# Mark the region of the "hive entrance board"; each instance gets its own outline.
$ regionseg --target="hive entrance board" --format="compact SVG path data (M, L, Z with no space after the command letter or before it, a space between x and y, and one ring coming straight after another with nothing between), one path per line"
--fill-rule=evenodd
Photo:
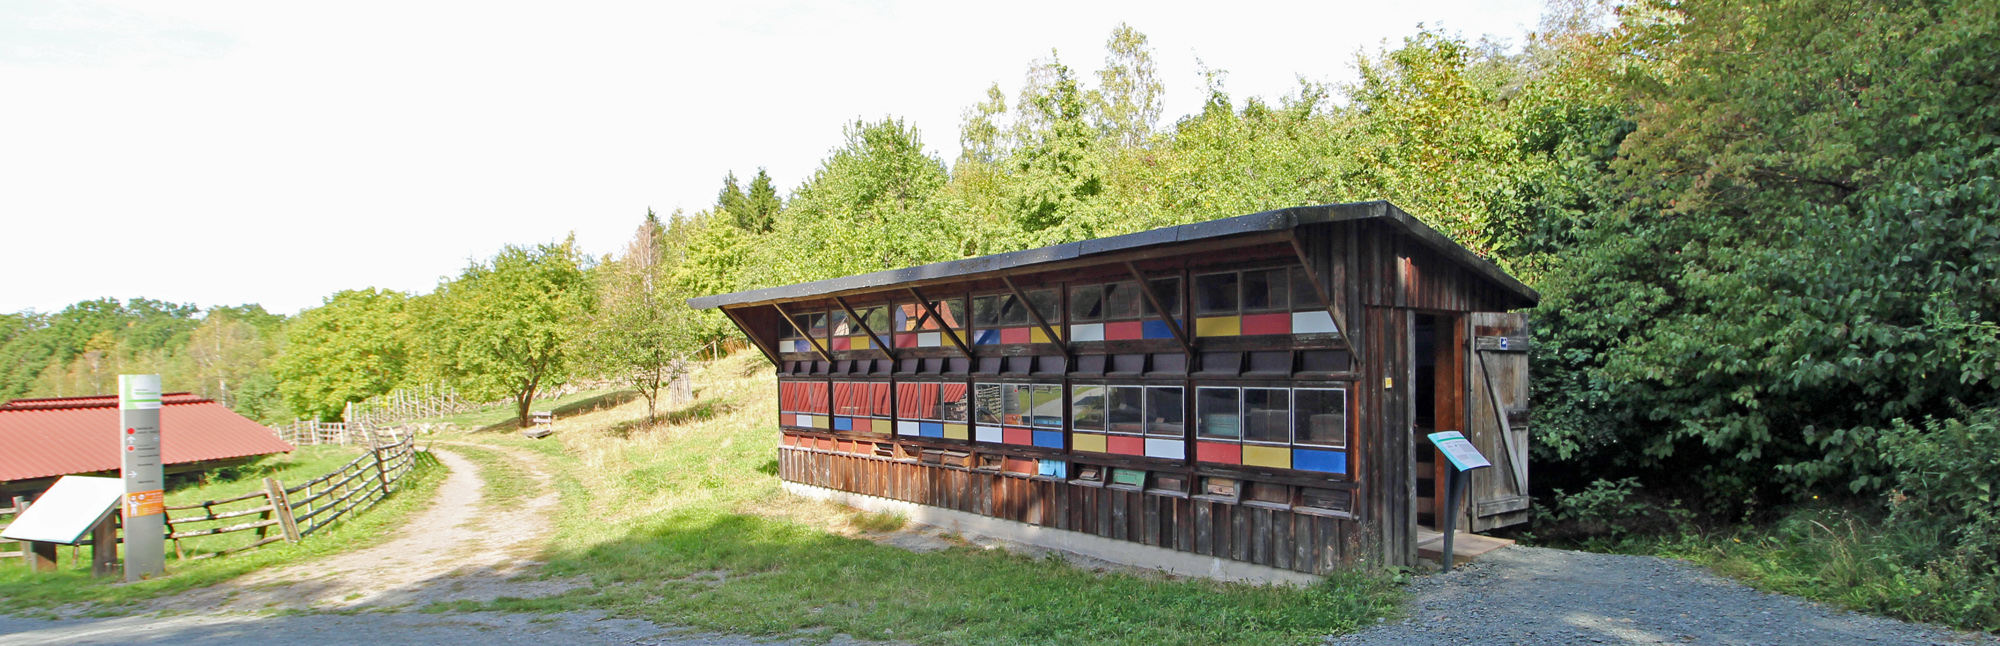
M82 541L91 530L117 508L125 493L124 483L119 478L64 476L0 533L0 538L14 540L75 545Z

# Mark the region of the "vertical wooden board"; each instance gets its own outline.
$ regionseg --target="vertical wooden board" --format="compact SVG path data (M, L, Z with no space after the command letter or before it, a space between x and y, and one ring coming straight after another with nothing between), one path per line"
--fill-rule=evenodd
M1293 554L1290 567L1295 570L1309 573L1314 571L1321 547L1313 530L1319 517L1301 514L1293 514L1292 531Z
M1175 549L1192 552L1198 552L1194 538L1196 522L1192 512L1194 506L1193 501L1184 498L1174 499L1175 518L1174 527L1175 538Z
M1279 511L1273 513L1270 532L1271 542L1272 567L1291 569L1294 555L1293 528L1293 521L1296 515L1290 512Z
M1333 572L1345 559L1346 547L1342 541L1343 536L1340 531L1340 520L1323 517L1316 517L1313 522L1319 551L1314 571L1321 574Z
M1129 535L1128 510L1126 499L1128 492L1121 490L1106 490L1109 498L1111 511L1110 515L1111 533L1109 537L1118 540L1127 540Z
M1140 534L1143 541L1146 545L1156 546L1160 545L1161 536L1159 531L1160 523L1160 496L1142 494L1137 496L1142 510L1140 514L1141 530Z
M1126 540L1137 543L1143 543L1145 539L1145 515L1144 500L1147 496L1143 493L1131 492L1126 495L1125 503L1127 507L1127 536Z
M1066 483L1056 483L1051 486L1050 515L1053 520L1052 526L1058 529L1070 530L1072 526L1070 511L1070 496L1074 487Z
M1238 506L1232 506L1229 521L1229 529L1230 543L1229 558L1240 561L1249 561L1251 553L1250 526L1252 522L1245 508Z
M1193 532L1194 552L1211 556L1215 555L1213 529L1213 511L1214 503L1206 501L1194 501L1193 506L1192 522Z
M1273 565L1273 510L1255 507L1250 515L1250 561L1262 565Z

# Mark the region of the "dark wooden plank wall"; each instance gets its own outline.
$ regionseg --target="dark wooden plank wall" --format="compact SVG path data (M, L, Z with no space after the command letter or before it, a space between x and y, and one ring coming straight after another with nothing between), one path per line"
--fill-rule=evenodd
M780 477L784 480L1159 547L1322 575L1355 563L1361 529L1354 520L1283 510L1030 478L1014 474L935 465L790 445L780 447Z

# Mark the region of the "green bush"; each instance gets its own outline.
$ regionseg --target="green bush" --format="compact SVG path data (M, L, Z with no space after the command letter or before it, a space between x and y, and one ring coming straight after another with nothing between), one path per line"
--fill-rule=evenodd
M1889 495L1890 525L1928 527L1934 537L1931 543L1912 545L1908 557L1925 562L1955 562L1978 574L1992 576L2000 566L2000 497L1995 490L2000 484L2000 407L1962 411L1961 418L1931 419L1920 426L1899 422L1881 435L1882 455L1897 472L1894 488Z

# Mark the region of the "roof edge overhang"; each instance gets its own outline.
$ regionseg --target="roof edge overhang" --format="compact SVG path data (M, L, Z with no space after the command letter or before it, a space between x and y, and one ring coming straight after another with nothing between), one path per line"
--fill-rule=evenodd
M1373 219L1381 219L1444 255L1449 259L1532 304L1540 301L1540 294L1487 260L1386 201L1292 207L1209 221L1012 252L761 289L691 298L687 302L692 309L704 309L775 302L891 287L906 283L958 278L973 280L1047 263L1061 262L1146 248L1243 235L1290 230L1305 225Z

